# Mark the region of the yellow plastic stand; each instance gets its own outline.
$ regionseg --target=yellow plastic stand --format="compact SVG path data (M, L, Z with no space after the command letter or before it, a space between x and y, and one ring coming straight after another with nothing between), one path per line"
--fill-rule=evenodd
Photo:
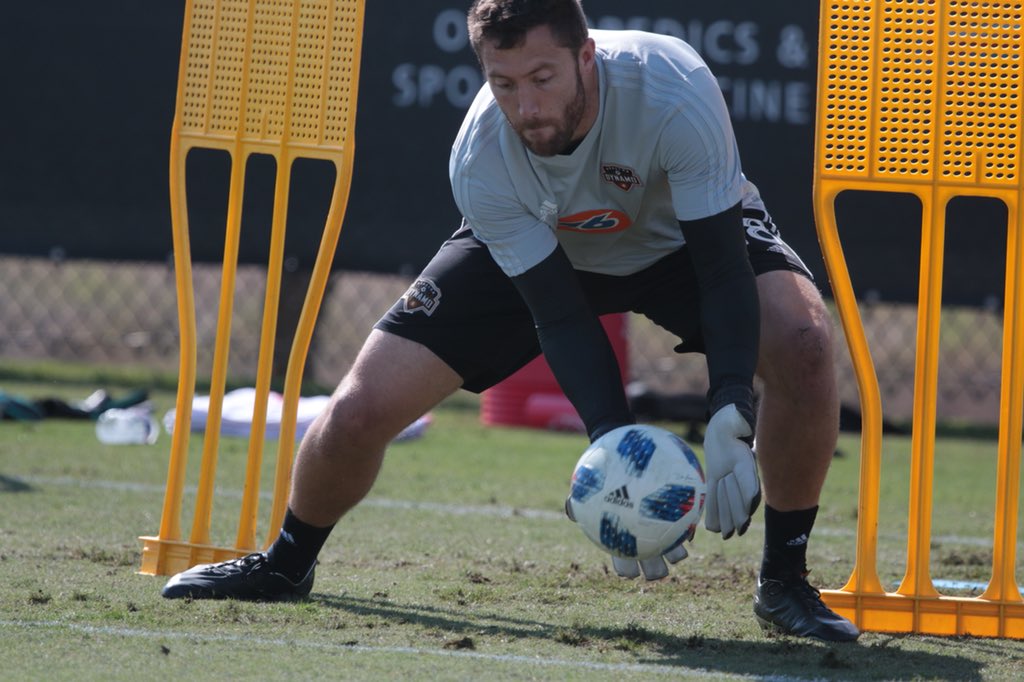
M187 0L170 160L171 211L181 344L179 385L167 483L158 537L143 537L142 574L172 574L199 563L241 556L256 549L256 524L266 418L281 281L289 186L293 159L305 157L330 161L336 170L332 199L310 283L287 364L268 544L274 539L284 515L290 481L302 371L340 233L351 182L354 130L364 13L364 0ZM246 163L251 154L272 155L277 165L271 239L256 381L256 399L237 537L234 547L216 547L209 540L223 397L225 390ZM197 334L185 187L185 162L189 150L201 147L229 152L231 168L221 288L207 421L192 531L188 540L182 539L181 516L197 360Z
M852 575L842 590L822 592L826 603L866 630L1024 638L1024 607L1015 574L1024 384L1024 252L1022 214L1021 140L1024 21L1021 3L974 0L823 0L821 4L814 200L818 234L859 385L863 422L856 558ZM1001 400L992 574L986 590L977 598L948 597L938 593L929 575L939 334L945 217L947 203L956 196L999 198L1009 208ZM886 593L877 575L877 539L882 413L878 384L837 230L834 207L836 196L844 190L899 192L916 195L923 208L914 400L907 570L897 592Z

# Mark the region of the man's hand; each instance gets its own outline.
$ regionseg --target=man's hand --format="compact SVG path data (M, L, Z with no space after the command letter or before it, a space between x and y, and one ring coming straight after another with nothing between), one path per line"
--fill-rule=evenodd
M737 408L736 404L728 404L715 412L710 419L705 435L704 445L707 480L707 499L705 511L705 526L709 531L722 533L723 539L728 539L737 531L741 536L746 532L752 515L760 503L761 491L754 454L749 443L753 436L753 427Z
M689 554L681 541L677 546L660 556L640 561L612 556L613 568L620 577L632 579L638 577L642 571L646 580L653 581L666 577L669 571L666 562L674 564L686 558Z
M612 556L613 567L618 575L625 578L637 578L642 571L646 580L657 580L668 576L668 567L666 563L676 564L687 557L688 553L684 546L684 542L693 539L694 531L685 537L673 548L661 555L647 560L640 561ZM567 497L565 503L564 508L567 516L571 521L576 522L571 505L571 497Z

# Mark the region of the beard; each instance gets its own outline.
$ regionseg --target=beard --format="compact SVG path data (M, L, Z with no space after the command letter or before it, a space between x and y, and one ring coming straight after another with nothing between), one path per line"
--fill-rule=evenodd
M558 154L569 147L573 141L573 136L584 115L586 107L586 96L581 75L577 65L576 72L576 89L573 96L563 109L561 119L545 119L523 123L518 126L513 125L522 142L530 151L539 156L550 157ZM528 133L541 130L545 128L553 128L553 132L545 137L527 137Z

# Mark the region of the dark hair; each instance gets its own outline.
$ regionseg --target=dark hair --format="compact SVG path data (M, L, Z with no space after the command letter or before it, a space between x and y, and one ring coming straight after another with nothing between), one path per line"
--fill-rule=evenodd
M475 0L468 12L467 21L470 42L479 59L484 41L493 41L498 49L509 49L523 44L527 31L538 26L547 25L558 44L571 50L576 55L588 37L586 19L579 0Z

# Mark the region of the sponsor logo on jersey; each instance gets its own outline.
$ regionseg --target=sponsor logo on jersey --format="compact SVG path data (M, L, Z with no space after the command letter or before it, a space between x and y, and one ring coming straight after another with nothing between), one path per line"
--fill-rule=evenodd
M412 313L421 312L429 316L436 310L442 296L441 291L434 282L426 278L420 278L414 282L403 296L403 311Z
M635 186L642 186L642 182L640 178L632 168L617 164L602 164L601 169L603 180L610 183L627 192Z
M596 209L581 212L559 218L558 229L568 231L592 233L608 233L622 231L631 226L631 219L623 212L613 209Z

